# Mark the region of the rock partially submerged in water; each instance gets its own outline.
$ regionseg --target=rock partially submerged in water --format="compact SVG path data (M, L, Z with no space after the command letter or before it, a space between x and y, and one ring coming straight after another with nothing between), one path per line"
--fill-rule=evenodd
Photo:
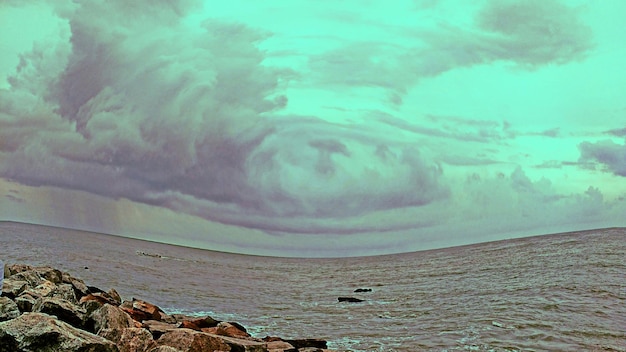
M355 303L364 302L364 300L358 298L352 297L338 297L338 301L340 302L344 302Z
M326 341L318 339L296 339L290 340L277 337L256 338L251 336L242 325L235 322L220 321L210 317L192 317L178 314L169 315L154 304L140 300L123 301L114 289L107 292L87 285L83 281L56 269L48 267L34 267L26 265L12 265L7 267L0 305L0 351L23 352L29 351L66 352L196 352L214 351L271 352L291 352L328 351Z

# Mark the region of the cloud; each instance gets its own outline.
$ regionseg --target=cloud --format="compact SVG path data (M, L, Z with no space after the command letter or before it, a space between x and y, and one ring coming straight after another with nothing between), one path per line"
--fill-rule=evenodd
M351 233L373 229L382 231L428 225L417 219L398 223L362 221L365 215L393 210L427 206L448 197L447 186L441 182L442 170L425 147L401 143L360 126L337 126L316 118L301 116L275 117L274 112L284 107L288 100L280 91L280 83L293 77L292 71L263 65L265 55L257 46L268 35L240 24L208 20L197 28L183 22L184 15L198 6L195 2L133 3L88 1L59 12L67 21L66 35L56 42L36 45L32 51L23 55L16 74L10 78L11 88L1 91L0 176L31 186L50 186L84 191L116 199L123 198L191 214L213 221L269 231L304 233Z
M591 30L579 20L577 11L556 1L532 0L528 1L491 0L479 15L477 19L480 28L489 32L494 55L503 60L511 60L522 66L530 68L551 63L561 64L584 58L588 52L593 46Z
M606 169L608 171L616 175L626 177L626 145L622 144L619 144L609 140L605 140L596 143L584 142L579 145L580 154L579 163L586 163L593 162L602 164Z
M384 98L392 105L401 105L403 95L421 79L436 76L454 69L502 61L511 63L517 68L531 70L550 64L563 64L584 59L594 45L591 29L580 20L576 9L570 8L555 0L499 1L489 1L474 17L474 27L460 27L450 23L440 23L436 30L407 26L388 34L395 36L386 41L351 41L337 48L310 57L309 66L318 84L333 86L364 87L375 87L388 91ZM405 39L398 42L396 36Z

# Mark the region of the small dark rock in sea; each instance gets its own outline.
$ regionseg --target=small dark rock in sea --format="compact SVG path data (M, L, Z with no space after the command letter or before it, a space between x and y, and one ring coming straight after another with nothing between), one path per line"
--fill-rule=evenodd
M338 297L338 301L341 302L347 302L354 303L363 302L364 300L353 297Z
M356 293L365 292L372 292L372 289L368 288L359 288L353 291Z

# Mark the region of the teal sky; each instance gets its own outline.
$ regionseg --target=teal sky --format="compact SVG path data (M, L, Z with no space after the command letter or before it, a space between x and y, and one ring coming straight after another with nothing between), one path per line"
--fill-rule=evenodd
M0 4L0 170L0 212L3 219L85 229L211 249L267 255L304 256L346 256L401 252L553 232L626 225L626 28L623 24L626 2L617 0L539 1L451 1L441 0L373 1L236 1L222 2L180 1L77 1L69 5L37 1L10 1Z

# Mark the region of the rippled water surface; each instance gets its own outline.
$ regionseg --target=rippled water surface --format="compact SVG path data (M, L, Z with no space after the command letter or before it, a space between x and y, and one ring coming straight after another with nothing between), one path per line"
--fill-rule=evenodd
M590 231L519 239L438 250L386 256L339 259L290 259L235 255L167 245L92 233L24 224L0 223L0 257L7 263L22 263L53 266L84 279L86 283L103 289L116 288L125 300L134 297L154 302L168 312L209 314L220 320L236 320L248 328L254 336L315 337L327 339L330 347L340 350L365 351L626 351L626 229ZM351 296L365 299L364 303L339 303L338 296ZM357 288L371 288L372 292L352 293Z

